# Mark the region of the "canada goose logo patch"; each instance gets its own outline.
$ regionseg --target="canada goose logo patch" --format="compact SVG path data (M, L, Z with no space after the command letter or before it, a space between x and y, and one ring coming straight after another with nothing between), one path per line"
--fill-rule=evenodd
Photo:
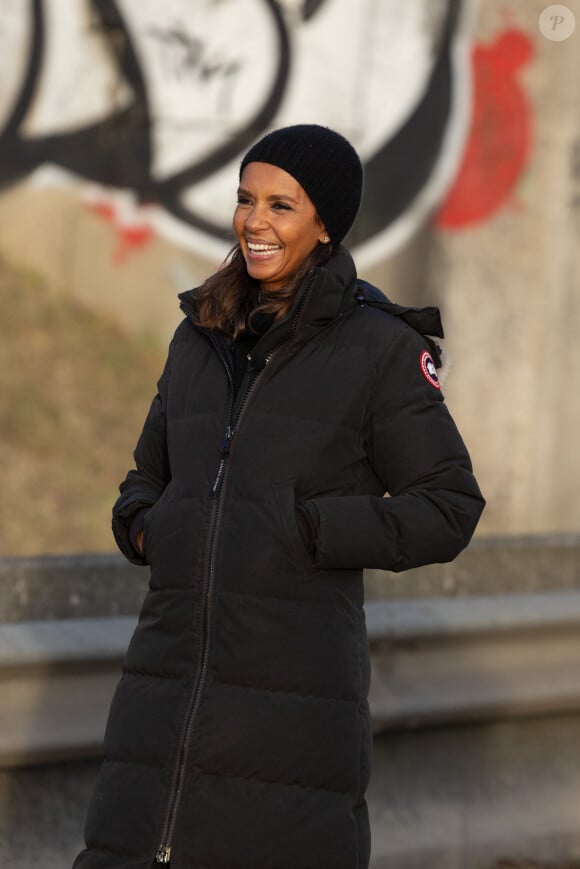
M420 364L421 370L427 381L435 388L440 389L440 384L435 365L431 356L427 351L423 351L420 358Z

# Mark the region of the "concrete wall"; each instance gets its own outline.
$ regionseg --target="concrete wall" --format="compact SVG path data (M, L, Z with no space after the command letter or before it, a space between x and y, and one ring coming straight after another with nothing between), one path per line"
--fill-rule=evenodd
M455 232L439 231L432 237L428 283L443 305L451 345L458 367L449 382L448 399L473 450L490 505L483 528L505 532L577 529L580 518L578 491L580 464L576 433L580 420L580 391L573 386L580 361L580 346L575 336L580 325L578 150L580 138L580 28L565 42L552 42L540 34L536 25L545 3L511 4L512 20L529 39L533 55L514 70L505 60L497 66L503 81L516 80L524 95L531 139L529 160L519 185L490 220ZM498 50L497 10L489 3L481 5L478 32L483 43ZM502 158L492 135L487 144L491 175ZM568 3L574 8L580 25L580 4ZM515 99L509 110L516 111Z
M161 17L156 3L41 0L36 5L5 0L0 37L0 254L48 279L55 292L68 293L164 346L179 318L174 293L204 279L228 248L228 227L240 153L268 127L300 121L316 121L340 128L360 148L369 180L361 213L350 240L361 273L399 301L441 304L452 365L446 398L467 442L489 505L477 534L563 532L578 530L580 457L574 433L580 423L580 393L573 377L580 368L578 258L580 222L579 28L565 40L553 41L571 19L539 21L547 2L436 0L353 4L344 0L215 3L166 0ZM580 17L580 0L569 0L566 7Z

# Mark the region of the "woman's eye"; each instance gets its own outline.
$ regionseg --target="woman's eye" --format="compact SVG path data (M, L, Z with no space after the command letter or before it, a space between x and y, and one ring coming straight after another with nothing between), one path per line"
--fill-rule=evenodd
M286 203L282 202L275 202L274 204L273 202L273 207L278 210L283 210L287 211L291 210L290 206Z
M248 197L242 196L241 195L237 197L237 204L240 205L245 205L249 204L250 201Z

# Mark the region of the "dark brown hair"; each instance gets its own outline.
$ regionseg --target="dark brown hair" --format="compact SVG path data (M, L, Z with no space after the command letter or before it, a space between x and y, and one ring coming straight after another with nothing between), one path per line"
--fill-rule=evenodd
M273 314L276 320L283 318L289 311L296 293L309 270L313 267L326 264L332 252L332 245L319 243L307 257L285 286L269 293L260 291L259 283L248 274L245 261L238 243L230 251L222 268L208 278L200 288L197 294L197 322L203 328L217 330L234 340L245 330L248 319L251 329L251 317L256 313ZM259 304L254 307L255 298L259 297Z

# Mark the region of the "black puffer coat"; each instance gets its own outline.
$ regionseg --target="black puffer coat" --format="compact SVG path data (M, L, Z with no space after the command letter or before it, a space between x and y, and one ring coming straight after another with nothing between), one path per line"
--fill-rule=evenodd
M396 570L452 559L469 541L483 506L466 449L445 406L426 352L430 348L409 321L432 333L438 330L438 314L433 308L420 313L390 307L375 289L358 283L349 252L340 247L326 267L313 270L299 291L289 316L272 327L254 348L243 385L234 402L227 343L195 327L188 316L177 329L163 375L135 453L137 469L129 472L114 511L114 530L121 549L133 561L139 561L126 538L129 520L140 505L154 505L146 517L143 560L151 565L150 585L113 702L106 735L106 755L86 822L87 849L78 856L75 869L149 869L156 858L176 869L364 869L369 863L370 837L365 799L372 747L368 704L369 662L363 607L362 567ZM296 522L296 504L305 504L317 527L315 554L308 552ZM182 309L191 313L195 294L182 295ZM365 294L386 304L364 303Z

